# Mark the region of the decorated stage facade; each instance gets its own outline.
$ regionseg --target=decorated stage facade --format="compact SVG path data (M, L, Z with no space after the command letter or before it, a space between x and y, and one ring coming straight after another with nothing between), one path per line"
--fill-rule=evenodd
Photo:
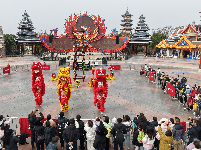
M127 37L119 37L119 44L116 44L116 29L112 29L113 36L112 37L108 36L105 36L105 33L106 29L104 21L102 20L100 16L90 15L86 13L84 14L76 15L72 15L66 20L65 25L65 33L67 34L57 36L57 33L59 29L57 28L52 30L54 36L52 38L52 42L49 35L45 34L40 36L40 39L44 47L46 47L49 51L53 52L64 53L73 52L77 51L80 46L81 49L82 47L85 52L102 52L106 53L119 52L123 50L127 45L129 38Z

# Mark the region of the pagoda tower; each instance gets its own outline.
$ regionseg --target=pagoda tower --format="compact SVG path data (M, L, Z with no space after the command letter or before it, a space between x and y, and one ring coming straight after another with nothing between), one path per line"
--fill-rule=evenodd
M134 29L135 31L134 35L133 33L133 38L129 40L129 42L131 45L131 53L135 54L136 53L137 55L137 49L136 51L135 46L140 47L144 46L144 51L146 46L146 56L147 54L147 47L150 43L151 41L151 37L150 37L151 35L146 31L150 30L148 26L145 21L145 17L142 15L138 18L140 19L138 23L137 24L136 28ZM145 51L144 52L145 54Z
M32 54L36 55L36 53L39 53L38 46L39 42L40 44L41 42L36 32L32 31L35 29L32 22L29 18L30 16L27 14L26 9L23 15L22 14L23 18L20 22L18 28L21 31L17 32L17 35L15 39L16 43L17 43L17 47L21 54L24 54L24 46L32 46Z
M5 42L3 33L2 26L0 26L0 57L3 56L1 57L6 57L6 50L4 42Z
M121 31L122 35L131 35L132 33L132 24L133 26L132 21L134 20L131 20L131 16L134 16L130 14L129 15L128 8L127 6L127 10L125 14L123 16L122 14L123 20L120 21L123 23L119 25L123 26L122 29L119 29L123 31L122 32Z

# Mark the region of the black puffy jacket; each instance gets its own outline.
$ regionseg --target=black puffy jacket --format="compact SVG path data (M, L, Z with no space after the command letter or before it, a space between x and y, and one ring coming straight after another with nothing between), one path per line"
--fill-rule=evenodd
M52 141L52 137L54 137L56 135L57 131L54 127L50 126L51 127L46 127L44 130L45 137L45 141L46 147L49 143L50 142Z
M11 135L9 145L5 145L5 150L18 150L18 148L17 144L20 140L21 139L15 136Z
M201 130L201 127L199 126L193 126L193 128L192 126L188 132L188 135L190 135L189 141L190 143L193 142L194 138L198 138L198 134Z
M104 126L102 121L101 121L99 126L98 127L98 131L96 133L95 139L93 145L94 148L98 150L102 150L105 149L106 145L106 136L108 132L108 131Z
M65 131L65 126L68 122L69 120L67 118L63 117L58 117L57 121L56 122L57 126L58 124L58 131L59 133L63 133L64 129Z
M45 129L42 123L38 123L37 125L36 123L33 130L35 131L35 139L36 143L42 143L45 141L43 140L37 141L38 136L40 136L44 135L44 129Z
M77 139L78 140L80 136L79 131L75 126L76 125L69 125L63 132L63 138L66 143L73 142L73 143L77 143Z

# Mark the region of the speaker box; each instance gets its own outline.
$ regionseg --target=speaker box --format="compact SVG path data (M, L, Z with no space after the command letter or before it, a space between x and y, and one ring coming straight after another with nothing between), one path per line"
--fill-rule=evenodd
M119 36L116 36L116 44L119 44Z

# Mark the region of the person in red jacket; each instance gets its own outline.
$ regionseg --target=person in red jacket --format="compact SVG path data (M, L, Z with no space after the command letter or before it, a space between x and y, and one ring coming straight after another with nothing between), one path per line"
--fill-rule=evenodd
M190 95L189 93L189 98L187 104L188 106L187 111L191 110L192 109L193 109L194 100L195 96L196 93L197 95L197 90L195 90L195 87L191 87L193 88L191 89L192 91Z

